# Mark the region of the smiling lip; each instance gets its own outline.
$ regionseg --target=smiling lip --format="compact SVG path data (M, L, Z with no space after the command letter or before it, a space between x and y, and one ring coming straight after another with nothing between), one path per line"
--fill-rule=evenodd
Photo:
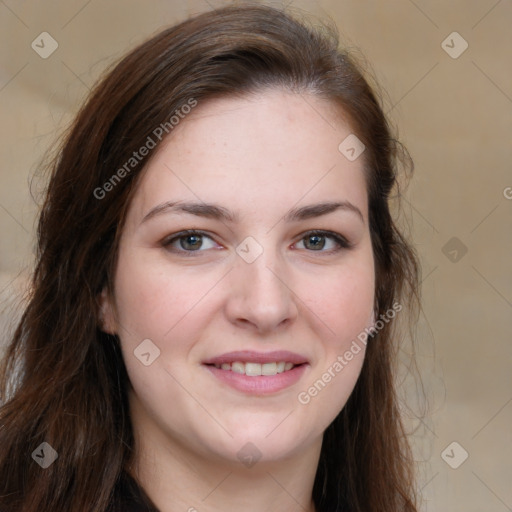
M277 351L264 353L249 351L237 351L224 354L204 361L203 364L217 379L235 389L243 392L247 394L258 395L267 395L276 393L293 385L299 380L306 370L309 365L307 358L298 354L287 351ZM268 375L250 376L234 372L230 370L224 370L215 366L238 361L246 363L258 363L262 364L283 361L296 365L291 369L275 375Z
M203 362L203 364L210 365L229 363L232 363L238 361L264 364L279 361L291 362L296 365L308 363L308 359L301 355L287 351L276 351L264 353L251 351L234 351L215 357L209 359Z

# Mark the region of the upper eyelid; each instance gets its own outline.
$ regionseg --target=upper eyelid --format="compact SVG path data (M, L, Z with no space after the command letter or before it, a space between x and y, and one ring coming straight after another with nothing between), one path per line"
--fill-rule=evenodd
M215 237L202 230L191 229L182 231L166 236L162 239L162 243L166 244L179 239L187 236L198 235L209 238L215 242Z
M338 243L337 238L341 239L341 247L344 242L349 249L353 245L343 234L328 230L316 229L310 229L298 235L294 243L302 241L306 236L311 235L318 234L327 238L332 238ZM213 242L218 243L212 235L205 231L198 229L188 229L165 237L161 242L165 245L169 245L173 242L187 236L196 235L206 237L212 240ZM203 252L201 251L186 251L181 249L182 252ZM318 251L321 252L330 252L328 251Z

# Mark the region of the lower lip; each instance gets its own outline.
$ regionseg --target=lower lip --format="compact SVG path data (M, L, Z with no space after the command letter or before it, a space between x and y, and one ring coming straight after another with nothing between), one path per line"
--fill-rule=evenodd
M235 389L249 394L260 395L265 395L275 393L294 385L301 377L305 371L307 364L303 364L295 367L290 370L271 376L256 376L252 377L229 370L223 370L209 365L205 365L208 370L218 379Z

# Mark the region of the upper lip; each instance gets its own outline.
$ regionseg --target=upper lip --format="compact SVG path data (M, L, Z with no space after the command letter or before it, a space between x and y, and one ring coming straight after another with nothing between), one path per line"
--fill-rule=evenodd
M299 354L287 351L258 352L245 350L246 351L235 351L223 354L203 361L203 364L217 364L232 363L237 361L244 362L259 363L261 364L275 362L290 362L296 365L306 363L308 362L307 358Z

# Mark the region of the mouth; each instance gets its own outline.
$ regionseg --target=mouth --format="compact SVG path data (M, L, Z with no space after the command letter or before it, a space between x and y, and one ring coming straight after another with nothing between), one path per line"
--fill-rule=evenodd
M289 371L296 367L306 363L297 364L287 361L270 362L261 364L261 363L235 361L231 363L221 363L210 364L207 366L213 366L218 369L234 372L238 374L243 374L250 377L267 376L272 376Z
M304 373L309 364L308 360L301 355L286 351L278 351L267 353L261 353L249 351L230 352L205 361L202 364L209 370L211 374L225 384L239 391L250 394L266 395L280 391L295 384Z

